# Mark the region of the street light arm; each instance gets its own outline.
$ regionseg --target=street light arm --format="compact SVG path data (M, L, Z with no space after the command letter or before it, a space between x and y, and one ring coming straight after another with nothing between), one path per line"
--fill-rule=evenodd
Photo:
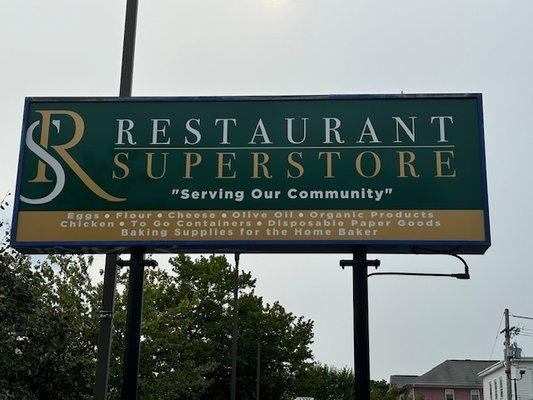
M398 272L376 272L368 274L368 277L381 275L384 276L389 276L393 275L400 276L407 276L430 277L446 277L459 279L466 280L470 279L469 267L466 261L461 257L455 254L446 254L458 259L463 263L464 267L464 272L462 273L447 274L443 273L420 273Z

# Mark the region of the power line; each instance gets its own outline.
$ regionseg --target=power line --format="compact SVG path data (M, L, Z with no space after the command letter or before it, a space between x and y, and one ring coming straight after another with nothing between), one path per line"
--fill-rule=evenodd
M492 359L496 345L498 338L501 333L501 328L504 316L503 313L498 327L496 336L494 341L489 359Z
M533 317L527 316L512 315L513 319L514 318L524 319L533 320Z
M522 323L518 326L518 329L516 333L515 334L517 337L518 335L525 336L533 336L533 329L529 327Z

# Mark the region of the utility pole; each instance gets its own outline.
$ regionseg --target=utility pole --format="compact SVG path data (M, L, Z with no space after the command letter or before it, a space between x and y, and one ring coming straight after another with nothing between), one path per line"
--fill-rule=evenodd
M505 361L504 359L506 377L507 377L506 381L507 393L507 400L512 400L512 393L511 370L511 355L510 346L511 332L509 320L509 310L505 309L504 315L505 323L505 327L504 331L505 335Z

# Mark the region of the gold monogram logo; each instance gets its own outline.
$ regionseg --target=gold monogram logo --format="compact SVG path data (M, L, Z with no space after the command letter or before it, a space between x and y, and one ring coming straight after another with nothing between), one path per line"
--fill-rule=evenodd
M101 198L111 202L118 202L125 201L126 199L113 196L100 187L82 168L68 151L76 146L81 140L83 136L85 128L85 124L83 119L78 113L68 110L37 110L36 112L42 116L42 121L36 121L29 126L26 135L26 145L39 159L35 178L31 179L29 182L34 183L53 182L46 175L47 169L47 165L54 171L56 178L54 189L47 195L38 199L33 199L21 196L21 200L30 204L44 204L51 201L60 194L65 184L65 174L62 165L47 151L49 147L55 151L87 188ZM65 115L73 119L74 125L74 133L71 139L66 143L59 145L49 145L50 137L50 126L54 125L59 135L61 129L60 120L52 119L52 115ZM35 129L41 124L41 133L38 145L33 137Z

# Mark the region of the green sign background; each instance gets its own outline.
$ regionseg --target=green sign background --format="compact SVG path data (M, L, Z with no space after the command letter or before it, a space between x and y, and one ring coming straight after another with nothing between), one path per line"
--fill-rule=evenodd
M60 132L51 124L47 151L62 164L65 172L65 187L54 200L46 204L34 205L17 201L17 211L118 210L460 210L484 210L486 219L484 248L488 247L488 225L480 95L454 95L450 96L354 96L275 98L79 99L28 99L23 134L34 121L42 121L42 110L69 110L81 115L85 124L82 141L67 151L93 181L109 194L127 200L120 202L110 202L96 195L53 149L54 145L63 145L71 139L75 128L73 119L67 115L52 115L52 120L60 120ZM23 146L17 193L29 198L41 198L53 190L56 178L51 168L46 166L46 177L50 182L33 182L40 158ZM392 188L392 193L377 201L373 199L287 199L286 192L292 188L299 190L351 190ZM245 199L240 202L222 199L186 200L171 194L172 189L213 190L245 190ZM381 162L381 172L373 178L364 177L355 170L355 159L363 152L375 152ZM252 152L269 154L268 169L273 178L252 178ZM117 119L131 119L136 125L131 129L136 145L117 145ZM400 177L399 151L415 153L416 159L413 163L420 178ZM338 118L342 124L338 130L345 143L325 144L325 118ZM453 151L450 168L443 166L444 174L455 171L456 177L436 177L436 151ZM170 119L171 123L159 137L160 142L170 140L170 144L151 145L153 124L152 119ZM192 179L184 179L184 151L202 154L202 163L192 168ZM393 117L399 117L411 128L411 117L416 117L416 143L399 127L401 143L397 143L396 123ZM235 173L236 179L217 179L217 154L221 152L235 154L235 158L224 155L226 163L231 157L231 166L224 169L226 176ZM292 144L287 140L287 118L294 118L293 134L296 141L302 138L302 118L307 118L307 138L303 144ZM160 175L163 164L163 153L167 153L166 173L160 180L147 177L147 153L153 153L153 174ZM279 199L251 199L250 192L255 188L281 191ZM184 144L185 136L190 142L196 137L186 130L186 121L192 118L201 120L200 125L193 121L193 127L201 131L202 139L197 145ZM214 121L223 118L237 119L237 125L229 124L229 144L222 144L222 123L215 126ZM333 156L333 178L326 178L326 159L317 157L319 152L338 152L341 157ZM306 170L299 179L288 179L286 173L297 174L298 170L287 162L288 154L301 151L293 158ZM430 119L436 116L453 116L453 124L446 120L446 142L439 142L439 121ZM117 153L128 153L127 161L122 154L120 160L128 165L129 173L126 179L113 179L113 172L120 177L124 172L113 160ZM256 136L255 144L249 144L260 119L272 144L262 144L263 136ZM366 153L362 160L364 174L371 174L374 164L370 153ZM365 123L368 117L380 143L374 143ZM42 126L34 131L34 140L38 142ZM364 130L364 143L358 142ZM449 153L444 153L443 160L449 159Z

